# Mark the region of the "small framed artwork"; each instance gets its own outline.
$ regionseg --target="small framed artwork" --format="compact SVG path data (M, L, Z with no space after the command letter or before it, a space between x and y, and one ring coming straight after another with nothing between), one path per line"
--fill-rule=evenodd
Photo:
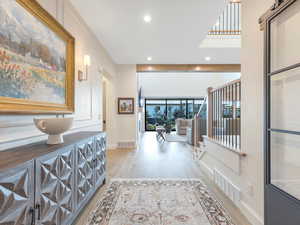
M134 98L118 98L118 114L134 114Z

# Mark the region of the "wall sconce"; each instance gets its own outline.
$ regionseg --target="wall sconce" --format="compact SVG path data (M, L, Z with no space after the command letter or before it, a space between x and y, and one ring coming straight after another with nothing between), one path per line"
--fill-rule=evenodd
M84 76L83 71L79 70L78 71L78 81L84 81L85 79L85 74Z
M84 55L83 63L86 71L85 70L85 75L82 71L78 71L78 80L80 81L84 81L88 80L88 68L91 64L90 56L88 55Z
M90 56L89 55L85 55L84 58L84 65L86 68L86 81L88 77L88 68L91 64Z

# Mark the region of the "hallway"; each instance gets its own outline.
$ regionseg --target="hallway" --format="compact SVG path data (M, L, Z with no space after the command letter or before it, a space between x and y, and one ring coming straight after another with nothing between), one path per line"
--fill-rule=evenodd
M235 225L249 225L246 219L224 194L212 183L201 170L199 165L193 158L193 148L189 145L183 142L158 142L155 135L155 132L146 132L141 138L138 149L127 149L109 150L107 154L108 164L107 162L108 179L105 186L101 188L82 213L78 218L76 225L86 224L89 215L94 210L99 199L112 178L122 178L131 179L138 178L142 179L153 178L160 178L165 179L169 178L174 179L200 179L207 185L209 189L218 200L224 203L223 206L231 216Z

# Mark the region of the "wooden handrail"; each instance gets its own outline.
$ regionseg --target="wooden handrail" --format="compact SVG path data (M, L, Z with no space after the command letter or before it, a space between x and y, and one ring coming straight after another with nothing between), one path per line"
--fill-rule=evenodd
M232 85L236 83L240 83L241 81L241 79L238 79L234 80L223 85L216 88L212 88L208 90L211 92L213 92L228 86Z

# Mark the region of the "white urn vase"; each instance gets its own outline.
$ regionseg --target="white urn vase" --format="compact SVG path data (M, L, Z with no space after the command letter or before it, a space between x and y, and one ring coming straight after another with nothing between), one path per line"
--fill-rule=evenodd
M57 144L61 144L65 141L63 141L63 136L62 134L67 131L71 128L73 123L73 118L71 117L67 117L69 118L48 118L40 119L34 118L34 122L37 128L42 132L49 135L48 137L47 144L53 145Z

